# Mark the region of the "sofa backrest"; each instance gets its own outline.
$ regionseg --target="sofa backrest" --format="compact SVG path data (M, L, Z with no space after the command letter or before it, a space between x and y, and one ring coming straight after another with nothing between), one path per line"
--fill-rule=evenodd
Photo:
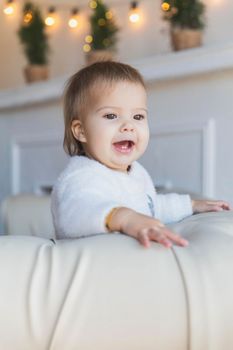
M1 210L3 221L4 229L4 233L14 235L25 235L38 236L46 238L53 238L55 237L50 206L51 199L49 195L41 196L33 194L20 194L18 195L10 196L6 198L3 202Z
M0 311L0 350L156 350L233 350L233 281L232 277L233 265L233 211L194 215L172 226L173 230L189 239L189 246L184 248L174 245L170 250L155 242L147 250L131 237L117 233L96 235L88 238L57 240L53 242L48 239L26 236L0 236L0 243Z

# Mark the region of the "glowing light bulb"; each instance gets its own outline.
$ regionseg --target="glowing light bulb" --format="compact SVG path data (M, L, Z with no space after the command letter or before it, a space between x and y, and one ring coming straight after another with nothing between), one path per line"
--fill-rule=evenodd
M84 44L83 47L83 51L86 52L90 52L91 50L91 46L88 44Z
M48 16L45 19L45 23L46 25L51 27L52 26L54 25L56 21L55 18L54 13L55 15L55 9L54 7L50 7L48 12Z
M93 0L89 2L89 6L91 9L95 9L97 6L97 2L94 0Z
M139 14L135 13L133 13L129 16L129 20L133 23L134 23L138 22L140 18Z
M68 23L69 27L72 28L76 28L78 25L78 20L74 18L71 18Z
M111 11L107 11L105 14L105 18L108 20L112 19L113 15Z
M72 29L77 27L79 23L78 16L78 12L80 11L76 8L74 8L71 13L71 16L68 23L69 27L72 28Z
M7 15L12 15L14 12L14 7L13 0L8 0L6 4L4 10L3 8L3 12Z
M25 13L23 17L23 21L25 24L29 24L32 20L33 19L33 15L31 11L29 11Z
M93 40L93 39L92 35L87 35L85 38L85 42L90 44Z
M110 40L107 38L106 37L103 41L103 45L106 47L108 47L110 44Z
M164 1L161 6L162 10L165 11L165 12L170 10L170 4L168 2Z
M130 11L129 18L130 22L135 23L136 23L140 20L140 16L138 8L138 3L136 1L132 1L134 2L131 2Z
M98 25L101 26L105 26L106 22L107 21L103 18L100 18L98 21Z
M47 26L53 26L55 23L55 19L52 17L48 16L47 18L46 16L45 23Z

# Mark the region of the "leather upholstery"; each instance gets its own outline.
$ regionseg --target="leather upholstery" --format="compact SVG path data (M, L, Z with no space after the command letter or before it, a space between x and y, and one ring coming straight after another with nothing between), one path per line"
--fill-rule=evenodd
M231 350L233 342L233 282L232 278L233 264L233 212L222 212L194 215L171 227L186 237L191 244L185 248L174 246L171 250L154 243L150 249L144 248L134 239L118 233L112 234L103 234L84 239L52 241L47 238L13 235L0 237L0 279L1 283L0 302L0 350L111 350L221 350Z

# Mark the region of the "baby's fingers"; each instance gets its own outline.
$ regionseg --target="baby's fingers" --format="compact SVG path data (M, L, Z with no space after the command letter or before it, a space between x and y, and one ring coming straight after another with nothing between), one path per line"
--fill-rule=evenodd
M224 201L208 201L206 202L207 204L210 212L211 211L217 211L228 210L232 210L232 209L229 203L228 203Z
M137 238L142 245L147 248L151 246L150 241L155 241L163 245L168 248L169 248L173 245L172 244L169 239L167 239L165 235L157 231L157 229L153 229L144 229L140 231Z
M144 247L149 248L150 246L150 241L149 236L147 230L144 230L140 231L137 237L138 240Z
M220 201L219 205L220 205L222 209L227 210L232 210L232 209L229 203L228 203L224 201Z
M155 241L161 244L167 248L173 247L172 246L172 244L175 243L181 246L187 246L189 242L180 236L174 233L164 226L158 228L158 227L147 229L142 230L138 235L138 239L141 244L147 248L150 247L150 241Z
M166 230L166 236L172 241L177 244L181 246L185 246L184 247L188 245L189 244L188 241L179 235L167 229Z

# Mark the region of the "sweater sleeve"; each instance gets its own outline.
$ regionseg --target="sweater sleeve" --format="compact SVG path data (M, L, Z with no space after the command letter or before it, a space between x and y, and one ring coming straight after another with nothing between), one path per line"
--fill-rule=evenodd
M157 194L152 180L150 176L146 170L141 166L141 170L143 173L143 177L145 181L145 185L147 193L152 198L154 209L154 217L159 220L166 224L176 222L181 220L184 218L193 214L191 199L189 195L182 195L174 193L166 194Z
M52 197L52 211L54 224L57 238L59 239L66 238L76 238L107 232L105 225L105 220L108 213L115 207L119 207L120 203L116 200L115 200L109 185L107 184L95 184L95 186L89 183L89 186L80 186L80 183L69 179L69 182L60 186L59 185L53 190Z
M164 223L166 224L176 222L181 220L184 218L193 214L191 199L189 195L182 195L174 193L170 193L172 194L158 194L156 195L155 204L155 217L160 220Z

